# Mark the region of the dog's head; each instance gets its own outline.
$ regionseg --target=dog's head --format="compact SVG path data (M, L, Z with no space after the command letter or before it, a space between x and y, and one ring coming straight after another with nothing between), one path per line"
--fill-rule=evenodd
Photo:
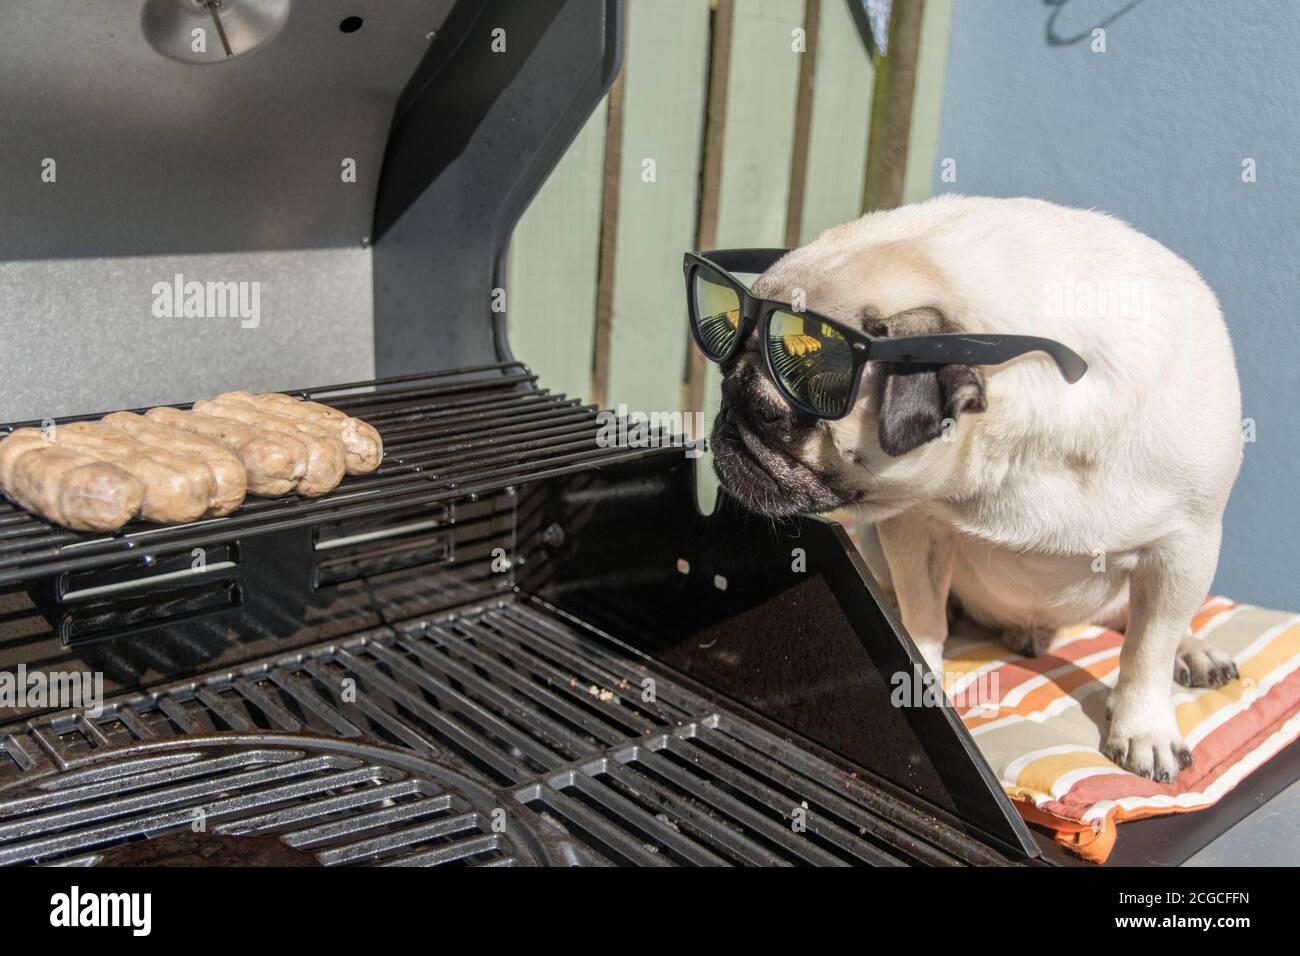
M753 511L774 516L827 512L845 505L861 506L872 516L884 517L932 497L959 463L958 422L964 414L985 410L984 378L972 366L935 366L881 362L867 362L852 410L838 421L820 420L798 411L785 400L770 377L762 357L758 334L750 335L741 351L723 366L722 398L712 435L715 469L724 488ZM823 240L785 255L753 284L754 295L785 302L802 302L807 309L878 337L959 331L943 310L942 277L924 258L903 247L875 247L867 254L841 251Z

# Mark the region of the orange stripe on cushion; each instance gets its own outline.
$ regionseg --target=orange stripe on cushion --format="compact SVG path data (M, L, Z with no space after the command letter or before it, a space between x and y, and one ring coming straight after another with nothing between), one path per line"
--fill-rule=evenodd
M1288 712L1278 719L1258 728L1257 732L1224 755L1234 759L1221 761L1190 793L1206 796L1204 803L1194 806L1179 806L1170 808L1158 805L1127 807L1118 807L1114 814L1116 820L1121 822L1174 812L1189 812L1215 803L1239 781L1230 781L1226 788L1219 786L1219 779L1230 774L1246 775L1255 768L1241 766L1247 761L1262 763L1296 739L1296 727L1287 728L1300 708L1299 700ZM1289 689L1288 695L1294 700L1296 687ZM1223 792L1215 792L1216 787Z
M1066 696L1073 696L1073 692L1089 684L1097 682L1120 666L1118 654L1092 662L1084 667L1076 666L1064 674L1052 678L1041 687L1029 692L1022 701L1013 707L1000 706L996 713L981 712L962 719L971 731L995 721L1013 717L1027 718L1043 711L1052 704Z
M1022 768L1016 778L1016 786L1021 789L1026 789L1051 796L1053 787L1063 775L1083 769L1093 768L1115 770L1115 766L1111 761L1095 750L1081 749L1075 752L1048 755L1031 761Z
M1246 660L1238 662L1239 679L1219 688L1205 690L1194 698L1178 705L1175 710L1179 731L1185 737L1219 711L1238 705L1244 696L1261 686L1274 671L1295 660L1297 644L1300 639L1300 623L1280 632L1266 645Z
M1243 761L1263 762L1295 739L1294 730L1288 731L1284 721L1270 723L1228 754L1236 759L1224 761L1198 787L1187 789L1177 785L1154 785L1149 781L1124 773L1089 778L1072 790L1065 801L1046 801L1040 809L1071 825L1084 825L1081 818L1102 802L1116 802L1105 817L1110 824L1175 813L1191 812L1213 805L1239 781L1231 780L1226 787L1217 786L1219 779L1229 774L1248 774L1254 767L1242 767ZM1171 802L1176 798L1182 799L1182 803ZM1130 806L1119 805L1118 801L1123 801Z
M1174 784L1161 784L1124 772L1115 766L1115 773L1089 777L1079 781L1055 802L1052 808L1071 818L1080 819L1098 802L1137 798L1199 796L1238 764L1232 757L1254 750L1300 709L1300 671L1293 671L1268 694L1249 709L1213 732L1193 750L1194 766L1182 773ZM1124 810L1126 819L1197 808L1172 806L1162 802ZM1198 806L1214 801L1210 797L1196 802Z
M1117 835L1117 829L1112 817L1108 817L1095 829L1091 824L1066 821L1024 800L1015 800L1014 805L1023 818L1051 829L1055 840L1081 857L1094 863L1104 863L1112 851Z
M1190 626L1193 633L1198 633L1212 620L1220 615L1237 607L1236 603L1226 599L1212 597L1206 599L1201 608L1193 617Z
M1079 660L1119 646L1123 636L1113 631L1103 630L1092 637L1077 640L1055 651L1036 658L1026 658L1013 655L1012 659L982 676L986 684L997 687L998 703L1020 686ZM962 719L980 707L961 708ZM1010 709L1005 709L1002 717L1014 712ZM945 661L945 674L949 670ZM996 684L992 679L992 675L996 675Z
M1262 725L1269 726L1286 717L1260 699L1207 735L1193 748L1194 766L1173 785L1160 785L1126 773L1097 752L1081 751L1044 757L1023 767L1015 784L1049 794L1061 776L1074 771L1105 766L1114 769L1114 774L1083 779L1058 799L1063 805L1077 807L1078 815L1098 801L1119 799L1124 797L1191 792L1207 784L1215 770L1225 758L1238 750ZM1238 705L1247 690L1243 681L1251 680L1258 688L1273 674L1295 660L1296 641L1300 638L1300 624L1282 631L1240 667L1242 679L1217 690L1206 690L1175 708L1180 731L1186 738L1216 712ZM1285 709L1295 698L1281 685L1268 694ZM1300 671L1292 671L1282 683L1300 688ZM1193 776L1197 766L1207 768L1207 772Z
M1194 765L1172 785L1158 784L1120 770L1089 746L1068 744L1078 729L1066 720L1060 745L1014 770L1033 753L1007 754L1007 740L1014 740L1016 724L1064 697L1063 687L1077 693L1091 677L1112 672L1118 661L1116 656L1050 678L1046 685L1029 689L1022 686L1100 650L1068 647L1037 661L1010 661L989 670L1001 679L1000 697L1017 687L1028 691L1024 699L993 717L977 712L963 718L969 729L1001 721L996 732L1003 770L1015 773L1015 783L1003 783L1024 818L1052 828L1057 841L1087 859L1103 862L1114 845L1118 822L1198 809L1219 799L1255 768L1300 735L1300 624L1295 617L1242 605L1249 617L1225 623L1223 645L1235 647L1242 679L1223 688L1196 690L1175 709L1180 729L1193 745ZM1222 618L1240 607L1233 601L1213 596L1206 599L1190 624L1194 633L1211 630L1209 643L1214 647ZM1053 786L1070 786L1060 799L1050 797ZM1034 722L1050 729L1057 720L1055 715ZM1040 729L1031 735L1040 749L1045 736ZM1111 632L1112 647L1123 639ZM1252 700L1246 682L1252 683L1256 697ZM1067 711L1073 721L1079 714Z

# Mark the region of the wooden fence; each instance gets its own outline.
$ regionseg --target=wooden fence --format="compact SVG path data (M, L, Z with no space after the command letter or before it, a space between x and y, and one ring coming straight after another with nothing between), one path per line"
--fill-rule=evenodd
M626 0L625 58L621 75L520 221L511 246L508 315L511 344L552 390L640 412L704 411L709 418L718 406L718 371L688 347L681 254L691 249L796 245L862 213L874 84L873 62L855 27L848 0ZM927 198L934 178L941 88L953 0L924 0L903 190L904 202ZM896 8L920 0L894 0Z

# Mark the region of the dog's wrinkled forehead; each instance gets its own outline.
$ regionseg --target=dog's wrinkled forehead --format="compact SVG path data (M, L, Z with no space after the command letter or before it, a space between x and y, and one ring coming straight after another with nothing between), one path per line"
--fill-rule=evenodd
M752 292L759 297L793 304L796 308L811 310L829 317L852 323L859 305L853 298L857 290L855 283L844 281L842 258L813 254L814 250L806 247L793 251L774 264L753 283Z

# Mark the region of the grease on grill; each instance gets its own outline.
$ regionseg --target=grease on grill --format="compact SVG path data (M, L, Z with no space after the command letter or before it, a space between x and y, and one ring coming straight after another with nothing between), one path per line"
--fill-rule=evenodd
M183 831L111 847L97 854L99 866L175 866L232 867L255 866L290 867L316 867L321 865L314 854L289 847L275 836L231 836Z

